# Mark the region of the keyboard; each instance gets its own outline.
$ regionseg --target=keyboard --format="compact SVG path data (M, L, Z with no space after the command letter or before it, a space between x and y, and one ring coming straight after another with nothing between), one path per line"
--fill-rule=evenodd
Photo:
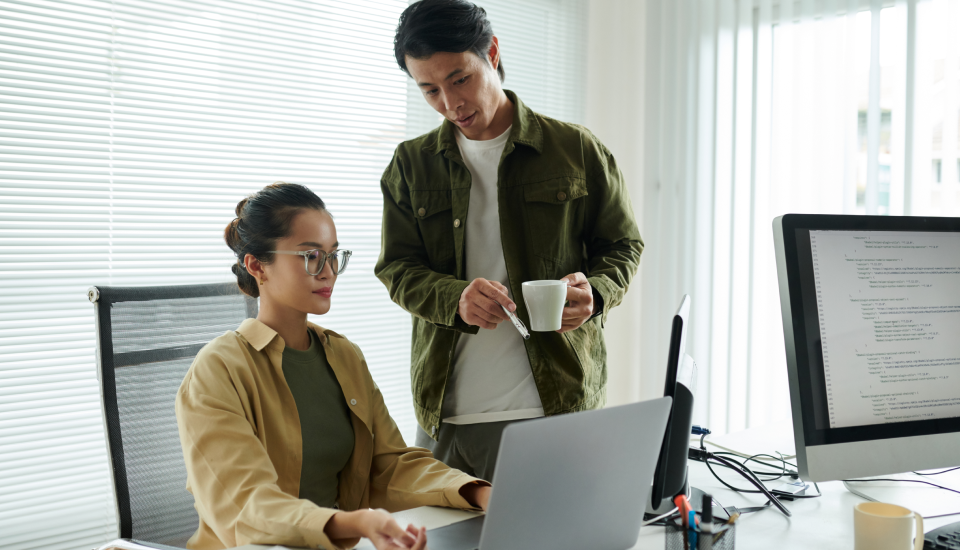
M960 550L960 521L958 521L930 531L924 534L924 550Z

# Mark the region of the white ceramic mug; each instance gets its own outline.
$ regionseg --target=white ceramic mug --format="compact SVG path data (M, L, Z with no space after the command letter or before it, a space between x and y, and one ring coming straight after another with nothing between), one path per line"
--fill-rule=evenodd
M857 504L854 508L854 520L855 550L922 550L924 541L924 532L922 516L906 508L892 504L876 502L864 502Z
M566 301L567 289L567 283L559 280L539 280L524 282L521 286L525 304L530 317L531 330L541 332L555 331L561 329L563 308Z

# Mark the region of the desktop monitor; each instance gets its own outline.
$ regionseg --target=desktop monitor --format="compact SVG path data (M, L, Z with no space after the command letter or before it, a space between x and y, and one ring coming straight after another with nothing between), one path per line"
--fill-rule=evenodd
M801 478L808 481L838 480L960 465L960 218L788 214L774 219L775 247L797 459Z
M672 321L671 337L669 345L664 395L672 398L672 406L655 471L650 501L646 512L651 515L664 513L674 507L672 500L676 495L689 492L687 477L687 461L692 422L693 403L696 381L696 366L692 358L686 354L686 344L689 314L691 301L689 296L685 295ZM694 503L699 507L700 499L695 499Z

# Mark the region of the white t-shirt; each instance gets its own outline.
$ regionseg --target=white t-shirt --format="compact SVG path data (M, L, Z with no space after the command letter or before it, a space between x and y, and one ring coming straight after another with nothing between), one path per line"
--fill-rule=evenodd
M535 383L522 337L510 321L504 321L493 330L481 329L477 335L461 334L454 355L453 369L442 408L442 421L452 424L470 424L536 418L544 415L541 401ZM498 200L498 169L503 151L512 127L498 137L487 141L470 140L457 131L457 141L466 166L472 177L468 213L465 226L466 280L471 281L479 277L500 282L509 289L508 277L501 240ZM511 299L516 299L508 290Z

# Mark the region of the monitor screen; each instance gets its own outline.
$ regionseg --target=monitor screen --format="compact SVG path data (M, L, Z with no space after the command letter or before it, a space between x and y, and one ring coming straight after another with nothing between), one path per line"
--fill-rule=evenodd
M788 342L788 359L797 362L793 391L799 394L805 445L819 445L960 431L960 219L892 217L788 215L783 218L783 247L791 306L793 342Z

